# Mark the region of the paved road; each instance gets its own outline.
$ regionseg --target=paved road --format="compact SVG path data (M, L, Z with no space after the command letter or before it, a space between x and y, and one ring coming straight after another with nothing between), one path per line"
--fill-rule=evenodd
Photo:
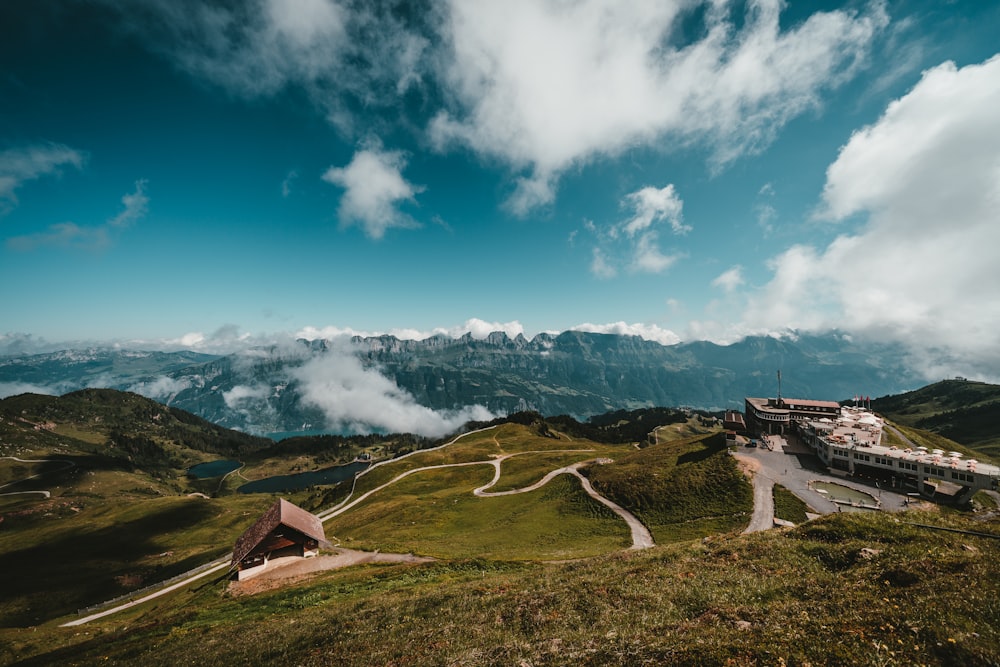
M28 460L13 456L5 456L0 459L8 459L24 463L41 463L58 462L66 464L63 467L53 470L38 473L0 486L0 489L6 488L22 482L67 469L75 466L74 462L63 459L50 459ZM30 494L37 494L42 495L46 498L50 498L51 494L48 490L34 490L30 491L8 492L0 494L0 496L4 496Z
M774 527L773 480L761 474L759 470L753 473L754 501L754 510L750 523L743 533L763 531Z
M550 472L539 482L527 488L490 494L484 491L496 483L500 474L500 464L504 459L521 454L538 453L550 454L555 450L545 450L536 452L524 452L503 455L491 460L429 466L409 470L397 476L388 482L353 499L353 489L349 497L336 506L316 514L323 522L347 511L377 492L413 474L428 470L479 465L493 465L497 471L492 481L474 491L476 495L484 496L526 492L540 487L559 474L571 474L579 478L584 489L589 495L618 513L630 527L633 542L632 549L641 549L654 546L651 535L638 520L624 509L597 493L577 468L585 463L579 463ZM213 567L141 598L94 614L65 623L61 627L77 626L137 605L175 590L207 575L229 567L231 554L213 562ZM443 448L456 442L461 438L480 431L473 431L457 437L451 441L433 449L417 450L404 456L380 462L368 468L365 472L385 463L394 462L411 455ZM570 452L593 451L589 450L557 450Z
M755 520L750 523L757 530L762 530L766 519L757 520L758 511L763 518L767 511L765 507L758 510L758 503L773 502L773 497L769 493L765 500L758 494L763 493L757 486L781 484L811 507L816 513L827 514L842 510L837 504L810 488L810 481L834 482L869 494L878 498L882 510L899 511L906 509L908 499L905 494L879 488L872 483L847 476L831 474L807 448L792 437L787 439L774 436L769 436L773 449L740 447L735 456L751 463L755 469Z
M498 482L500 477L502 460L515 455L511 454L500 457L493 461L496 471L493 479L485 485L474 490L474 495L481 497L495 497L530 492L542 487L555 477L562 474L569 474L578 478L585 492L592 498L608 507L622 518L630 528L632 541L631 549L635 550L650 548L655 546L651 533L633 514L600 494L593 488L589 480L579 472L579 468L594 461L582 462L554 470L546 474L541 480L524 488L497 492L490 492L486 491ZM587 450L569 450L573 451L589 451Z
M477 465L492 465L495 470L494 477L486 484L474 490L474 495L481 497L493 497L530 492L543 486L560 474L570 474L578 478L588 495L610 508L622 518L630 528L632 540L632 549L642 549L654 546L652 536L642 523L632 514L620 506L599 494L577 469L588 462L578 463L551 471L537 482L524 488L491 493L486 491L500 480L502 461L515 456L529 454L550 454L554 452L589 452L594 450L543 450L499 455L489 460L427 466L405 471L384 484L370 490L356 498L319 514L319 518L324 522L353 508L374 494L411 475L426 471Z

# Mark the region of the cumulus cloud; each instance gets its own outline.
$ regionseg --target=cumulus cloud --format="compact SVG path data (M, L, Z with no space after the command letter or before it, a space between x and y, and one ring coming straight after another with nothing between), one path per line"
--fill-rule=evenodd
M629 204L634 210L633 217L621 225L621 230L630 237L650 229L654 222L668 221L673 232L677 234L684 234L692 228L682 223L683 202L677 194L673 184L669 184L663 188L645 187L626 196L625 203Z
M359 224L370 238L381 239L388 228L410 228L418 225L415 221L397 208L401 202L415 202L415 195L425 189L404 180L402 173L407 161L401 151L383 151L379 145L372 145L356 152L348 166L329 168L322 177L325 181L345 189L339 208L339 213L342 225Z
M365 369L356 356L335 349L314 358L291 372L298 383L303 403L320 409L325 414L329 428L366 432L374 429L392 432L410 432L429 437L440 437L456 430L469 420L489 420L495 416L483 406L477 405L451 411L436 411L418 404L413 396L374 369Z
M135 183L135 191L122 197L123 210L103 225L89 226L79 225L73 222L64 222L51 225L46 231L8 238L6 244L9 249L24 252L31 251L41 247L56 247L95 251L103 250L112 244L113 232L129 227L146 215L149 199L145 192L146 180L140 180Z
M681 341L680 337L672 331L655 325L639 323L628 324L622 321L604 324L596 324L586 323L574 326L570 329L575 331L633 336L637 336L649 341L657 342L663 345L674 345Z
M585 223L585 229L594 235L598 245L594 247L590 269L592 274L601 279L611 278L617 275L619 266L627 266L631 272L662 273L683 257L683 253L677 252L666 254L661 250L657 228L665 223L676 236L684 234L692 229L682 221L683 204L672 183L660 188L648 186L626 195L621 202L622 208L630 211L630 217L604 228L600 227L588 219Z
M1000 228L995 217L1000 201L1000 127L995 118L1000 104L1000 54L984 62L959 68L949 61L927 71L912 90L890 104L877 122L854 133L829 168L818 217L821 221L847 227L861 217L860 228L845 231L824 248L797 244L772 260L773 280L750 300L746 321L751 327L781 326L804 329L836 328L908 343L929 375L943 371L994 380L1000 379L1000 350L995 342L1000 323L1000 264L987 249L1000 247Z
M86 156L79 151L60 144L48 143L37 145L10 149L0 152L0 214L7 212L18 203L16 192L24 183L48 175L58 175L64 167L82 168Z
M744 284L743 269L742 265L735 265L718 276L711 282L711 286L721 288L726 292L732 292L739 287Z
M388 5L331 0L254 0L232 3L200 1L178 3L173 0L147 0L141 3L123 3L112 0L102 0L119 14L124 28L139 35L145 44L166 56L182 70L243 97L274 95L291 86L305 92L335 126L349 132L355 121L350 107L395 103L399 94L422 80L421 63L428 45L428 38L406 26L407 15Z
M747 153L762 150L789 120L820 104L821 93L848 80L865 61L874 35L889 22L880 3L864 14L850 11L818 12L796 25L781 29L782 1L766 0L750 3L745 17L731 16L732 4L718 1L625 3L591 0L572 2L522 0L500 3L450 1L443 78L454 99L450 108L437 114L428 129L438 148L457 143L503 161L520 174L509 203L517 214L553 201L559 173L602 155L614 155L633 145L661 141L682 145L697 142L708 146L716 169Z

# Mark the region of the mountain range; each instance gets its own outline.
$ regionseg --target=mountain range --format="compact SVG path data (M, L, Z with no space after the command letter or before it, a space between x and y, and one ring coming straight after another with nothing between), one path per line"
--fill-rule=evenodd
M778 390L777 373L780 369L783 395L836 401L860 395L880 396L908 391L927 383L910 365L905 350L897 345L855 341L841 334L746 338L729 346L699 341L666 346L634 336L569 331L526 338L495 332L484 338L435 336L422 340L406 340L388 336L294 342L219 356L188 352L148 352L101 348L0 358L0 390L7 395L28 391L59 394L91 386L132 391L191 412L220 425L255 433L388 430L439 434L467 420L530 409L548 415L568 414L581 419L608 411L663 405L715 410L741 408L745 395L774 396ZM407 419L426 420L431 412L439 420L421 428L407 428Z

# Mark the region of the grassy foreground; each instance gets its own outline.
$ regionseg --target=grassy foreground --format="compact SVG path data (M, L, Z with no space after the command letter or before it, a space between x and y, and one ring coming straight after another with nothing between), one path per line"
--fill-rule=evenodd
M231 597L223 580L205 584L150 607L81 628L2 631L6 662L20 656L25 664L179 665L279 664L284 665L655 665L990 665L1000 660L1000 541L915 527L904 522L931 520L955 527L1000 531L958 515L845 514L828 516L789 531L726 535L639 552L620 552L575 562L549 564L471 560L441 561L423 565L360 568L328 573L286 589L249 597Z

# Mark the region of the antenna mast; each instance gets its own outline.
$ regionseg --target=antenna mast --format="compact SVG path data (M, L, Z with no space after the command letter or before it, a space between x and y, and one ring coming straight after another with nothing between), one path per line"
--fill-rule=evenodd
M777 392L777 401L780 405L781 401L781 373L780 368L777 372L778 391Z

